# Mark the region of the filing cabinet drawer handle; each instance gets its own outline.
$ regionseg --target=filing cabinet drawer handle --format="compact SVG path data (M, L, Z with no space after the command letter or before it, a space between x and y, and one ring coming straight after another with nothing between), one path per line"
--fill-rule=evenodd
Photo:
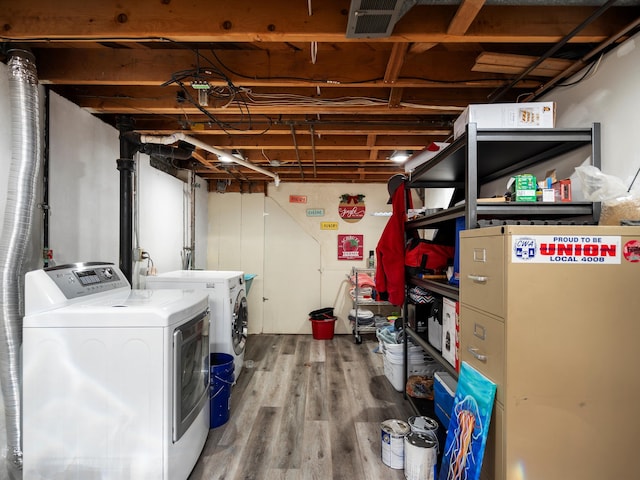
M487 356L482 354L478 353L478 349L470 346L468 347L467 348L468 352L472 355L478 360L484 363L486 363L487 359Z
M470 274L469 273L468 278L471 280L477 283L485 283L488 281L488 277L487 276L483 276Z

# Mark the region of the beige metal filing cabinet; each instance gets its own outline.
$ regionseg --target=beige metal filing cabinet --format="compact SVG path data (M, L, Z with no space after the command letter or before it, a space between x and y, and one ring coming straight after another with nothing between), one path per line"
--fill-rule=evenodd
M637 456L640 433L640 414L637 408L640 388L640 227L554 226L503 226L468 230L461 233L460 338L460 359L474 366L498 385L482 476L492 480L514 480L623 479L638 478Z

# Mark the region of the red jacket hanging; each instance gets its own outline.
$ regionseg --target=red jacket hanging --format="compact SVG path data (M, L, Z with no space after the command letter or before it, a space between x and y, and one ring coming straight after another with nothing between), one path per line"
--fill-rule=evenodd
M405 243L404 226L406 215L405 189L403 181L392 194L392 214L380 238L376 248L377 264L375 280L377 293L381 299L386 299L391 303L398 306L404 304L405 290ZM409 208L412 208L412 201L409 195Z

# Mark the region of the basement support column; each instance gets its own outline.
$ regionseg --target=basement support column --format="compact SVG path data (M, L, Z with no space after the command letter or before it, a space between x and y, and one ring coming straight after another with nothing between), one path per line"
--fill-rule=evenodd
M120 158L117 159L117 168L120 173L120 204L119 237L119 267L131 285L132 282L133 256L133 176L135 168L135 162L133 158L138 149L138 145L131 142L129 133L133 131L133 123L131 117L119 117L117 121L117 127L120 132Z

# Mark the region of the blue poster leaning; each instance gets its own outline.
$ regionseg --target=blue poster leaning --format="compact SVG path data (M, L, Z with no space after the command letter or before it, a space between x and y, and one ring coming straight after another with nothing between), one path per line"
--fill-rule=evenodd
M442 461L439 474L439 480L479 480L486 442L496 390L496 384L491 381L464 361L461 366Z

